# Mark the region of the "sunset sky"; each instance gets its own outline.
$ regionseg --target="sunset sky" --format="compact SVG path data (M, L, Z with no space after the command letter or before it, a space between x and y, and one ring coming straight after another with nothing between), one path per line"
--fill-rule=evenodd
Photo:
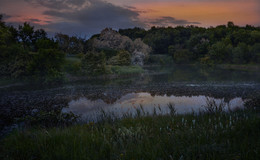
M72 35L89 37L107 27L111 27L115 29L122 28L142 27L147 29L153 26L161 26L194 25L206 27L225 24L229 21L233 21L236 25L244 25L248 24L256 26L260 26L260 0L0 0L0 13L4 15L4 20L9 24L17 25L26 21L38 28L42 28L52 35L57 32L60 32Z

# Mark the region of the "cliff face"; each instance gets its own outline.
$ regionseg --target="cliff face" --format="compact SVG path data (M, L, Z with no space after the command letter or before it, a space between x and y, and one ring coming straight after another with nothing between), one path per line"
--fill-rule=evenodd
M132 64L143 65L144 60L147 58L148 58L150 51L151 53L151 48L147 45L144 43L143 43L141 39L137 39L134 41L133 41L128 37L120 35L119 33L111 29L109 29L107 28L102 31L99 37L94 39L93 42L93 47L96 48L108 48L118 50L124 50L128 51L131 55L131 62Z

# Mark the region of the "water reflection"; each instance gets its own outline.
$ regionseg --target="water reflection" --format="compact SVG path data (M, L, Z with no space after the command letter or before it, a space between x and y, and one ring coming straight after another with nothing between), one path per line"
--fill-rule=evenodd
M141 104L145 112L149 114L153 114L155 108L157 113L166 114L170 112L168 105L170 103L174 104L178 114L182 114L196 112L205 109L201 106L206 105L206 101L207 97L205 96L175 96L173 95L169 96L165 95L161 96L152 96L150 93L142 92L139 93L130 93L123 96L115 102L111 104L107 103L100 99L92 101L84 97L69 102L69 107L63 109L63 112L72 112L76 114L81 115L83 120L91 121L93 120L95 121L98 117L99 113L101 109L108 113L112 113L117 117L121 117L123 114L128 113L135 115L136 114L136 110ZM228 102L231 109L239 107L243 107L243 102L242 98L233 98ZM223 99L214 99L219 104Z

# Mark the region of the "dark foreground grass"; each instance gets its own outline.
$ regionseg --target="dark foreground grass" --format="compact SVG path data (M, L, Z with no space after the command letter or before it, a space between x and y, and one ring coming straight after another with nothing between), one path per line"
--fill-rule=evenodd
M23 159L27 160L34 159L44 159L48 160L53 159L57 160L62 159L78 160L85 159L93 160L100 159L179 159L260 159L259 153L260 143L260 120L256 112L245 111L238 111L229 113L200 114L198 115L193 114L187 115L159 115L131 118L126 118L114 121L104 121L97 123L92 123L62 128L42 129L31 129L20 131L16 131L1 141L1 153L0 159Z

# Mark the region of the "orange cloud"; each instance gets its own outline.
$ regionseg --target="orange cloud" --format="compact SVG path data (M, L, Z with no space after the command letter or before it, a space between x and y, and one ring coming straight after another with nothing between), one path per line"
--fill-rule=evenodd
M38 7L31 5L24 1L10 1L7 3L3 3L3 5L1 9L1 13L2 12L12 16L5 21L10 22L17 22L19 23L28 22L36 24L43 25L47 24L46 20L47 21L49 21L48 17L47 16L42 14L43 11L47 9L43 7Z
M202 26L209 26L213 25L213 26L221 24L226 24L227 21L232 21L236 24L242 25L249 24L258 25L260 17L259 12L259 2L252 0L247 1L241 1L237 2L233 1L225 2L224 1L218 2L214 1L214 2L165 2L141 3L135 3L134 6L139 10L146 10L149 12L141 12L140 18L145 19L152 19L164 16L169 16L174 17L178 19L184 19L189 21L200 22Z

